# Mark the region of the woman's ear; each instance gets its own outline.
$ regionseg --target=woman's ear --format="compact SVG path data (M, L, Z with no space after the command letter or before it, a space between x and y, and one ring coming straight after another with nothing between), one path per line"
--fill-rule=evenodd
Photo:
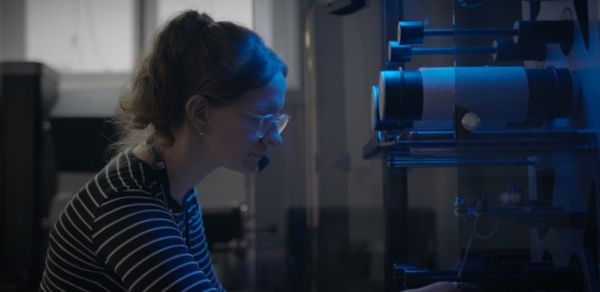
M187 100L185 107L187 119L194 128L198 131L200 135L204 135L208 131L209 127L209 120L208 115L209 105L208 100L204 97L200 95L193 95Z

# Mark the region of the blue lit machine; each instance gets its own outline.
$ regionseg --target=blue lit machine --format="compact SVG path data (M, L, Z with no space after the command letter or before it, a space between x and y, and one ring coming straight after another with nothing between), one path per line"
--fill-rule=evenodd
M397 39L389 40L387 53L388 65L380 74L378 84L372 87L371 102L373 136L363 149L365 159L381 157L387 161L387 182L384 193L386 217L386 287L391 290L413 288L441 280L470 283L485 291L599 291L599 208L598 131L600 127L600 2L589 0L540 1L458 0L453 3L452 28L430 27L429 21L407 19L398 23ZM442 199L434 194L412 194L406 188L410 170L425 167L456 168L457 191L453 204L445 204L446 214L438 212L435 216L454 218L444 223L450 228L455 225L458 234L439 233L425 238L410 233L416 221L411 221L411 196L423 196L432 203ZM437 67L413 67L414 60L442 55L452 56L454 62ZM486 21L486 14L492 16L510 10L518 19L505 19L502 24ZM456 247L425 252L429 242L451 242L458 237ZM447 253L456 260L454 265L441 265L431 258ZM428 46L429 39L448 39L451 46ZM404 1L405 8L412 1Z

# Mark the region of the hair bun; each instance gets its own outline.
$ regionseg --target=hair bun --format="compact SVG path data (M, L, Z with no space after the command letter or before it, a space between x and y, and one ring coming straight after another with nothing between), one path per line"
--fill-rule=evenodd
M202 23L206 25L209 25L215 23L214 19L205 13L200 13L199 15L198 13L197 19Z
M190 11L195 13L194 18L195 23L196 21L197 29L202 32L203 32L211 25L215 23L214 19L205 13L199 13L195 11Z
M188 31L202 32L207 29L210 25L215 23L214 19L209 16L208 14L204 13L200 13L194 10L186 10L173 19L173 23L179 23L180 26L187 27Z

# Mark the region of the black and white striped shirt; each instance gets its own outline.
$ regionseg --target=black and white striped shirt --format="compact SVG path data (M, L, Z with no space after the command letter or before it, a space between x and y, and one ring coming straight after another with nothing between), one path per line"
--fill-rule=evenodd
M164 193L159 172L135 157L130 149L120 154L82 188L66 205L51 231L45 270L39 288L44 291L224 291L215 275L208 250L203 227L202 216L195 189L190 190L183 199L183 206Z

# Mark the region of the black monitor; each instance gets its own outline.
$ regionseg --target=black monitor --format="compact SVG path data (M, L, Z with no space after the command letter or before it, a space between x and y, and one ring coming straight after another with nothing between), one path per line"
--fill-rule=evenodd
M29 290L38 285L42 273L48 237L47 214L50 201L56 190L56 173L52 142L48 133L49 127L49 113L57 98L58 88L58 74L42 64L30 62L1 62L0 68L0 249L0 290L17 291Z

